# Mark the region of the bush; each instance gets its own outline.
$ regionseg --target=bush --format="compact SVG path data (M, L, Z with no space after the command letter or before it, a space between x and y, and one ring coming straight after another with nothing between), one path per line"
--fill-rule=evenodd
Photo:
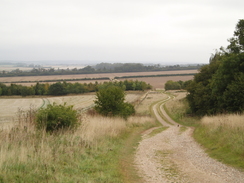
M123 106L123 110L121 112L121 116L126 119L130 116L134 114L135 114L135 109L133 105L129 103L124 103Z
M78 119L78 115L77 111L73 109L73 106L66 106L66 104L62 105L58 105L54 103L54 104L51 105L50 103L47 107L47 108L40 109L37 114L37 120L36 118L37 128L41 129L45 129L47 131L52 132L61 129L65 129L69 128L71 129L76 128L79 122Z
M108 85L103 88L99 89L99 90L96 94L95 106L95 110L100 114L106 116L120 116L126 119L126 118L136 112L133 105L124 102L125 98L125 94L124 90L120 87L112 85Z
M171 80L170 80L166 82L165 85L165 90L180 90L181 88L181 84L179 82L175 82Z

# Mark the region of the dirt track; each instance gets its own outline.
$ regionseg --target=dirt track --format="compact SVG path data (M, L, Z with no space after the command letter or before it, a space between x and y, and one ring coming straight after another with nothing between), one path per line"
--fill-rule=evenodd
M150 130L145 134L143 135L143 139L139 145L135 157L135 165L139 172L139 175L143 178L144 182L160 183L167 182L173 182L216 183L239 183L244 182L244 172L241 172L231 167L225 165L209 157L200 146L196 143L192 137L193 129L178 126L174 121L167 116L162 107L160 109L164 115L172 124L167 123L161 118L156 109L157 109L156 105L152 108L159 122L161 122L163 126L168 126L168 129L152 137L149 136Z

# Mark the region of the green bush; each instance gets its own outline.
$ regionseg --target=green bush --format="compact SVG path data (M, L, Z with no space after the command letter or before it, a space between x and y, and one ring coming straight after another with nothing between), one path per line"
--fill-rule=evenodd
M120 87L112 85L108 85L101 88L99 90L96 94L95 106L95 110L100 114L106 116L120 116L126 119L129 116L135 113L134 105L127 103L124 102L125 98L125 94L124 90Z
M127 103L127 102L123 104L123 110L121 112L121 116L126 119L130 116L134 114L135 114L135 109L133 105L129 103Z
M73 109L73 106L66 106L66 104L62 105L58 105L54 103L54 104L51 105L50 103L47 107L48 108L43 108L38 111L36 120L37 126L37 128L41 129L45 129L47 131L52 132L61 129L65 129L69 128L71 129L76 128L79 122L78 119L78 115L77 111Z

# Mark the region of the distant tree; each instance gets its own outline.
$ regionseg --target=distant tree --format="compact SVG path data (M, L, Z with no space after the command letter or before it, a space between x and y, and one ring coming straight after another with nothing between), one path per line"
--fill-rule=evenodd
M165 90L177 90L181 89L181 86L179 82L175 82L171 80L170 80L166 82L165 85Z
M66 89L62 83L59 82L51 85L50 84L49 91L48 93L51 95L57 95L55 96L62 95L66 95L67 93Z

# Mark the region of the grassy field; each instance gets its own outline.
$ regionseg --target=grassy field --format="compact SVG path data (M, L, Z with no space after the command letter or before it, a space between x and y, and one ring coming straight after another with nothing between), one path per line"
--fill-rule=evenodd
M49 134L44 131L37 131L33 123L33 118L28 117L24 118L20 118L18 125L11 129L5 129L0 131L0 182L79 182L95 182L116 182L120 183L129 182L140 182L140 178L136 176L136 171L133 167L133 153L137 144L140 139L140 132L157 125L154 119L137 111L137 115L131 117L126 121L120 118L109 118L98 116L91 116L84 113L80 119L81 124L77 130L65 131L53 134ZM149 103L155 99L154 94L148 94L146 98L143 93L137 94L133 93L128 95L127 101L132 101L139 98L144 100L138 104L137 109L146 109ZM55 97L54 101L64 102L67 98ZM32 111L28 114L34 114Z

